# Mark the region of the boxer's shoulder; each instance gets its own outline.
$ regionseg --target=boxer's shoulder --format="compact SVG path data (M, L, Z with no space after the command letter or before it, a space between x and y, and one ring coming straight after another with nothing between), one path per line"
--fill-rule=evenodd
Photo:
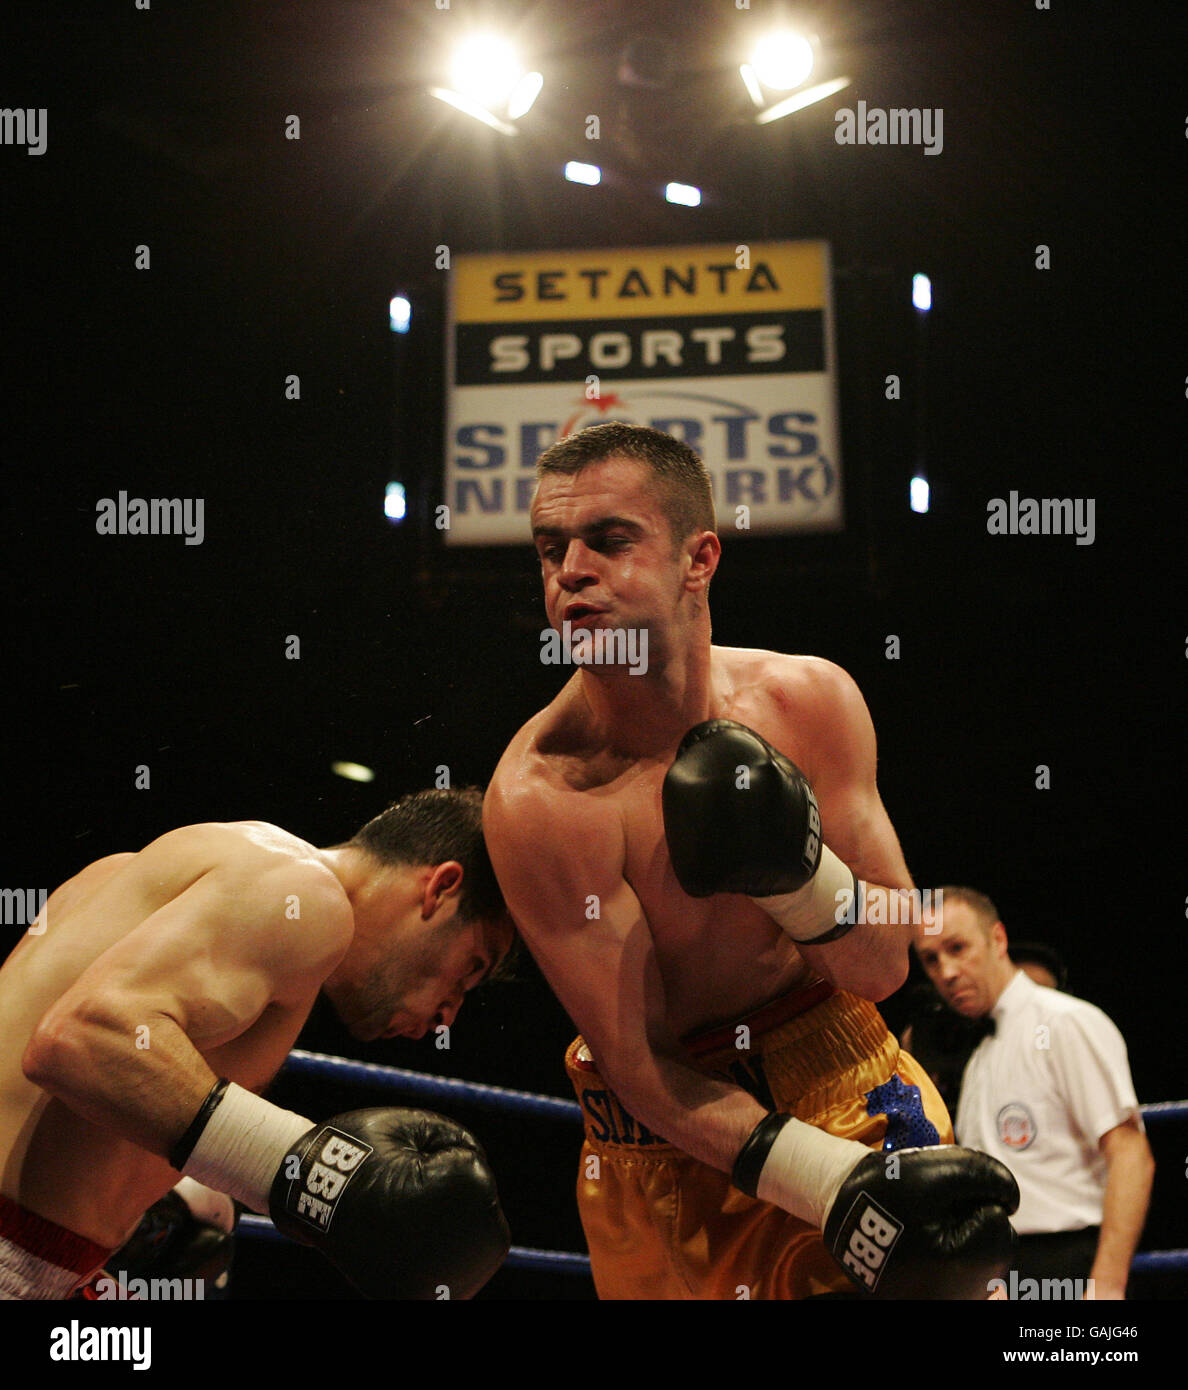
M140 851L138 869L147 879L170 880L176 894L194 887L200 896L217 896L225 901L225 910L240 918L269 918L277 901L299 900L302 919L308 923L315 919L330 928L340 923L344 930L354 921L345 889L314 846L278 826L256 821L202 823L180 827L163 835Z
M559 888L575 876L589 880L591 865L598 865L599 875L621 870L626 852L622 810L617 796L591 796L583 794L602 777L584 755L530 738L509 749L487 789L483 814L484 832L492 861L505 889L532 883L539 890L541 877Z
M822 711L861 696L855 681L843 668L828 659L807 655L787 654L758 649L716 647L712 648L714 661L738 690L763 695L778 703L782 707L803 712Z
M312 869L321 868L319 853L314 846L280 827L260 821L206 822L187 825L166 832L145 846L138 857L145 864L156 859L167 859L174 864L194 868L259 871L284 865L307 865Z
M56 889L50 901L56 913L70 906L80 898L96 890L137 858L136 852L129 851L111 854L89 863Z
M857 684L842 667L822 658L754 650L714 647L714 659L724 677L721 688L729 692L726 700L713 711L715 717L731 718L756 731L798 765L813 783L837 763L845 763L858 753L864 760L873 734L869 713Z
M590 761L579 754L553 749L526 747L512 760L505 758L489 784L484 802L484 827L488 837L514 825L524 831L530 824L537 829L549 824L557 833L568 824L580 823L590 828L604 819L613 819L608 801L606 815L582 793L605 783L606 777Z
M549 799L603 785L634 763L634 759L610 757L605 742L594 730L590 713L571 683L519 730L506 749L491 780L489 790L501 796Z

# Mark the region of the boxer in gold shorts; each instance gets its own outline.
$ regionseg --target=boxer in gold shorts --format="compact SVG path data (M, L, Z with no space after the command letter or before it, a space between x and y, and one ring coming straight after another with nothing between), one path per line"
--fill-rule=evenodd
M899 909L915 889L877 786L874 728L859 690L847 673L821 659L712 646L707 592L722 556L707 469L687 444L652 429L610 422L561 440L541 456L531 518L550 628L541 655L560 650L577 670L552 702L521 729L502 756L484 802L484 830L493 865L520 933L587 1044L598 1074L575 1069L597 1175L583 1171L580 1190L599 1290L604 1296L673 1297L799 1296L844 1285L878 1296L979 1296L1008 1263L1015 1184L1001 1164L937 1141L949 1138L948 1122L931 1086L898 1051L871 1006L905 981L913 927ZM700 1058L682 1044L823 983L837 995L751 1034L749 1051L731 1037ZM901 1152L876 1153L890 1131L883 1099L917 1084L910 1103L925 1113Z
M700 1163L653 1134L627 1113L600 1075L580 1036L566 1052L567 1069L583 1112L586 1133L576 1190L597 1292L602 1299L797 1299L853 1289L815 1228L772 1205L751 1199L733 1187L727 1174ZM687 1049L707 1071L740 1085L767 1106L879 1151L953 1141L949 1115L925 1071L899 1046L872 1005L823 983L792 993L745 1018L686 1041Z

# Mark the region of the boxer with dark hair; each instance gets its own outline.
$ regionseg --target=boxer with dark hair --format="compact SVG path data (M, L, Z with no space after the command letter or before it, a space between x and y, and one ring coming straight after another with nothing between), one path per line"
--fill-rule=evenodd
M138 853L116 854L91 864L59 888L0 971L0 1011L7 1025L0 1047L0 1298L64 1298L124 1243L143 1213L172 1189L182 1173L258 1212L270 1212L279 1229L322 1249L361 1292L372 1297L471 1296L494 1273L509 1248L507 1229L482 1149L470 1133L441 1116L398 1108L355 1111L317 1125L258 1096L284 1061L322 988L355 1037L423 1036L432 1026L452 1023L464 999L509 950L514 934L482 845L480 792L469 790L421 792L394 805L347 844L321 850L274 826L253 822L188 826L165 834Z
M826 660L712 646L707 594L721 555L707 471L689 446L656 430L609 422L560 441L541 456L531 517L549 624L560 632L637 628L648 633L648 669L583 664L550 705L526 724L505 752L485 800L484 822L493 865L526 943L581 1032L567 1059L588 1126L578 1200L601 1298L794 1298L852 1290L884 1296L986 1297L988 1281L1008 1263L1016 1185L997 1161L950 1146L950 1121L929 1080L888 1033L873 1005L905 979L910 926L867 926L859 909L845 922L836 913L844 899L886 909L912 881L875 783L875 730L855 682Z

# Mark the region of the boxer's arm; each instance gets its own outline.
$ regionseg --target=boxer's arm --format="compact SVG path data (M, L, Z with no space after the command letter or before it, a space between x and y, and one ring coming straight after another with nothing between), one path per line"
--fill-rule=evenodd
M884 922L890 917L889 895L914 886L894 829L879 795L876 782L877 746L873 723L858 686L843 669L825 660L797 658L796 678L804 693L793 702L784 697L780 683L788 674L785 657L770 671L771 690L787 719L785 745L791 740L807 749L804 767L820 807L823 841L863 882L867 915L874 916L878 902ZM796 944L806 962L836 986L872 1000L884 999L907 979L913 930L901 901L895 925L858 925L836 941L820 947Z
M494 787L484 806L484 830L491 859L510 910L523 937L558 998L589 1045L603 1075L632 1114L647 1127L701 1161L728 1172L748 1136L768 1112L752 1096L691 1067L666 1024L664 990L649 926L638 898L622 876L623 850L621 825L586 798L580 806L568 808L566 793L522 793L507 799Z
M44 1015L26 1047L22 1062L25 1075L82 1116L163 1157L193 1119L217 1078L201 1054L240 1035L273 1003L293 1005L312 997L348 945L353 921L345 894L327 886L321 875L299 867L268 871L255 879L211 870L100 956ZM295 893L300 902L300 919L289 921L285 909Z
M830 1253L867 1289L883 1287L897 1297L921 1297L939 1286L986 1289L987 1278L1005 1271L1012 1234L1007 1218L1017 1205L1018 1192L1007 1170L984 1156L947 1148L909 1150L904 1156L905 1172L888 1173L881 1154L790 1117L766 1112L752 1097L689 1066L666 1024L663 986L646 917L623 875L624 833L616 814L594 798L548 789L535 795L511 774L504 792L498 772L483 807L487 846L509 909L556 994L586 1038L600 1070L636 1119L699 1161L730 1173L737 1187L825 1230ZM966 1261L963 1249L972 1242L974 1259ZM940 1278L924 1288L930 1271Z

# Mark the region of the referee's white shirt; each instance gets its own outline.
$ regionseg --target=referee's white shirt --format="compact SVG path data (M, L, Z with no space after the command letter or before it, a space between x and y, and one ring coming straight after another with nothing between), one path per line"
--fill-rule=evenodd
M997 1032L981 1041L964 1070L955 1128L958 1143L996 1156L1012 1171L1019 1186L1022 1201L1012 1223L1020 1234L1067 1231L1101 1224L1107 1167L1098 1144L1101 1136L1139 1112L1124 1040L1114 1023L1096 1006L1053 989L1038 986L1020 969L1001 993L991 1013Z

